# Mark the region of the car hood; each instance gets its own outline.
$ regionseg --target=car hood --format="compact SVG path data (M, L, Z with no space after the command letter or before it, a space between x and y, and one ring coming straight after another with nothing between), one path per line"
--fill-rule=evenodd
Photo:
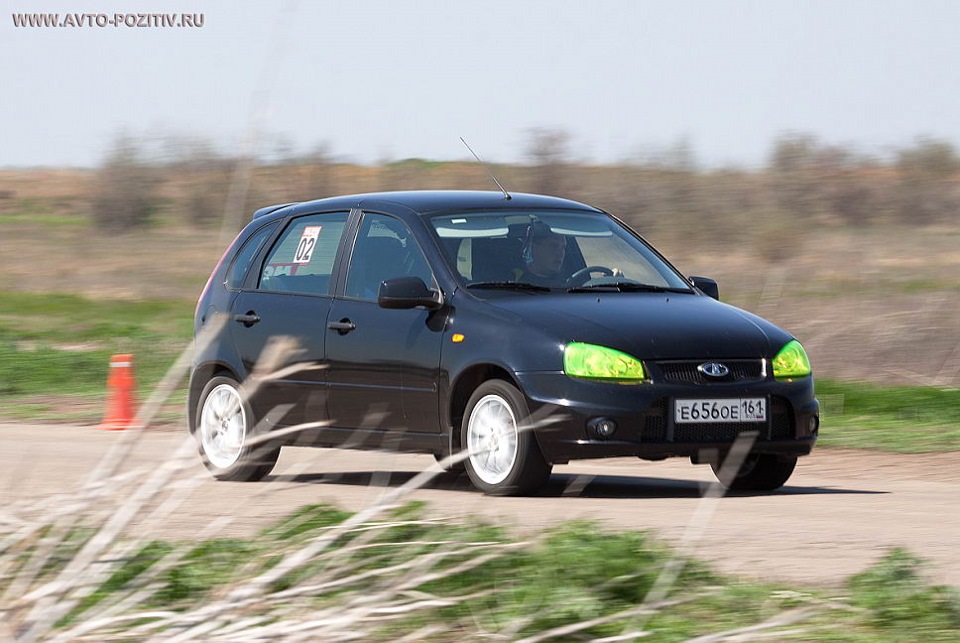
M689 359L770 357L791 339L790 335L766 320L734 307L700 295L672 293L551 293L531 294L525 293L495 296L485 300L488 304L517 315L517 322L535 328L564 342L579 341L598 344L618 349L643 359Z

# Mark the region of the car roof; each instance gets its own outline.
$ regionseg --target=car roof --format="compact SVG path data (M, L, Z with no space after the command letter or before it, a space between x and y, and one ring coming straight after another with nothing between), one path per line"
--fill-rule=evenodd
M438 190L412 190L407 191L377 192L339 196L304 202L279 204L259 209L254 214L254 218L259 218L275 213L277 217L287 214L287 208L294 208L299 212L357 208L390 205L400 206L421 214L426 214L461 209L515 209L538 208L574 209L591 211L601 213L599 209L571 200L543 195L511 192L509 200L505 198L504 193L496 191Z

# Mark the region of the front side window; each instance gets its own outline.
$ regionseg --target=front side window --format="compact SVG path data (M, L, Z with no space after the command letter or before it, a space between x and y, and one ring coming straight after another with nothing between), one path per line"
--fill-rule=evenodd
M430 288L435 287L432 272L423 253L406 224L399 220L386 215L366 213L363 218L348 269L345 296L376 302L381 282L389 279L413 276L421 278Z
M270 252L260 275L259 288L268 291L320 295L329 295L332 291L331 278L338 248L347 222L349 212L336 212L303 216L292 220Z
M566 290L590 287L626 290L653 289L658 288L690 291L690 284L651 249L611 217L597 213L558 211L481 211L433 216L430 220L447 254L447 259L468 287L512 287L529 286L541 289Z

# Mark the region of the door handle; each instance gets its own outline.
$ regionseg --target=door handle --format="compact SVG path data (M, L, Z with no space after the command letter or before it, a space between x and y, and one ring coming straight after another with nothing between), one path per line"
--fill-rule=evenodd
M340 335L344 335L356 329L356 325L349 318L345 318L337 322L328 322L327 327L332 330L336 330Z
M248 328L261 321L260 317L253 311L251 310L244 314L236 314L233 319L237 322L241 323Z

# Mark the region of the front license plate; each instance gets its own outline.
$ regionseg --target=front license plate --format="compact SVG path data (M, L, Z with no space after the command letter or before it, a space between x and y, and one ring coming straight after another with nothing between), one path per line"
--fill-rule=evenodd
M727 399L679 399L675 401L675 423L718 423L741 422L765 422L767 418L767 400L763 398L749 398Z

